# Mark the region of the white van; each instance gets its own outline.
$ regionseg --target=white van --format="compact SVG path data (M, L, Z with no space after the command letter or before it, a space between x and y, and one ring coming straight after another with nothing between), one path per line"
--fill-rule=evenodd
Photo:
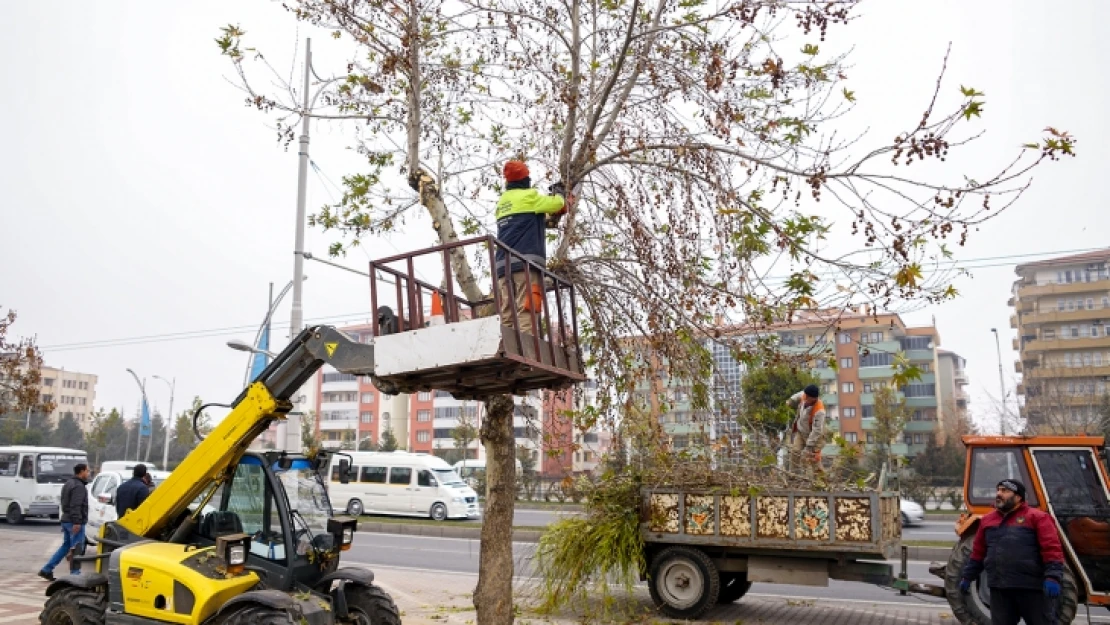
M457 462L453 468L465 482L473 488L477 487L480 480L484 477L486 470L486 459L469 459ZM516 471L518 478L523 474L523 470L521 462L518 458L516 461Z
M19 524L27 517L40 517L58 519L60 515L60 495L63 484L74 475L73 468L78 463L88 464L86 452L75 449L51 447L9 446L0 448L0 512L4 513L8 524Z
M99 473L114 472L124 472L128 474L128 479L130 478L135 466L142 464L150 471L159 471L158 467L154 462L134 461L104 461L99 468Z
M447 462L433 455L400 451L390 452L351 452L338 452L332 458L329 488L329 497L334 507L355 516L363 514L381 514L429 517L438 521L450 518L474 518L479 516L477 495L473 489L466 485ZM342 483L340 477L340 463L348 460L348 456L351 461L347 484Z

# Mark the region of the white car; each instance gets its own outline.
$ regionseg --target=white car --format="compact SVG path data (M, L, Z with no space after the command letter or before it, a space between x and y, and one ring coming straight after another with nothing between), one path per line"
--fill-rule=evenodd
M901 522L903 526L909 526L915 524L924 522L925 518L925 511L923 507L915 502L900 497L900 502Z
M115 497L117 489L123 482L132 478L132 470L106 470L99 473L89 487L89 518L86 533L86 541L90 544L95 544L98 540L102 525L118 519L115 503ZM171 474L165 471L148 470L156 487Z

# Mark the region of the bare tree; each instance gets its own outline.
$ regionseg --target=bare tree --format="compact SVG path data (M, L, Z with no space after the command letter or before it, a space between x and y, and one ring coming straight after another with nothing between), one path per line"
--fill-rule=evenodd
M583 418L618 420L640 454L657 453L658 427L649 411L631 410L633 394L657 373L651 362L661 363L672 378L690 381L693 408L708 411L713 362L705 343L719 341L747 363L777 347L769 330L789 326L802 311L822 310L833 327L838 312L865 304L876 311L907 302L938 302L954 297L951 250L1022 195L1034 167L1073 153L1073 137L1052 127L992 172L956 171L946 162L978 136L985 95L970 87L945 87L943 65L930 100L906 115L905 129L888 139L843 134L842 122L857 98L847 86L846 56L820 49L827 28L848 22L856 1L731 0L708 2L568 0L558 3L415 0L302 0L289 4L296 18L331 28L357 48L345 70L321 81L325 108L312 115L356 122L352 140L366 159L366 171L346 177L344 198L313 215L313 223L347 237L331 249L336 254L366 235L398 229L410 207L424 207L440 244L491 228L500 162L520 156L547 168L546 179L562 179L576 195L548 267L576 283L585 313L579 337L599 382L599 407ZM487 449L489 490L475 603L479 625L513 623L511 527L515 469L511 398L489 399L480 435ZM243 47L243 29L229 25L217 42L235 66L250 104L279 115L279 132L287 141L302 114L295 91L259 52ZM467 299L482 300L477 275L490 270L457 252L451 258L454 277ZM247 73L248 60L284 84L276 93L261 93ZM396 186L395 167L413 190Z

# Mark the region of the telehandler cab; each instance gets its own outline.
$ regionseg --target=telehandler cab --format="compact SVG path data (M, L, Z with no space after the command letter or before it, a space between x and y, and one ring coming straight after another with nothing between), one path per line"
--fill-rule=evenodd
M1027 486L1027 503L1050 514L1055 520L1064 549L1066 564L1059 605L1058 623L1066 625L1075 619L1079 605L1110 607L1110 494L1108 490L1107 453L1104 437L1073 436L964 436L968 459L965 468L964 498L966 509L954 527L959 539L946 564L935 563L929 571L945 580L944 588L935 590L947 597L955 617L965 625L990 625L990 592L986 572L973 582L970 594L962 594L959 589L962 570L969 557L980 519L992 511L997 483L1006 478L1017 478Z
M95 573L60 577L46 588L47 600L39 619L45 625L144 625L170 623L185 625L395 625L401 623L396 605L367 568L339 568L339 555L353 545L357 519L334 516L322 476L334 454L247 451L251 442L293 408L290 398L325 364L342 373L370 377L376 387L392 394L442 389L458 397L482 398L495 394L567 387L585 379L574 333L577 327L572 285L538 266L533 268L544 275L548 299L533 327L547 329L546 336L523 333L477 311L500 308L500 290L493 288L489 299L472 303L443 288L415 279L412 256L433 253L442 257L446 273L452 248L486 242L491 259L500 242L491 237L458 242L380 262L377 270L394 275L399 316L383 306L372 335L359 342L333 327L319 326L303 330L231 405L231 411L207 436L201 437L194 414L194 430L201 441L142 505L101 528L97 554L82 557L96 562ZM424 323L422 304L428 291L445 301L443 320L438 324ZM407 263L407 272L392 270L387 263L400 260ZM348 477L347 461L339 461L341 480ZM372 304L377 310L377 296L372 278Z

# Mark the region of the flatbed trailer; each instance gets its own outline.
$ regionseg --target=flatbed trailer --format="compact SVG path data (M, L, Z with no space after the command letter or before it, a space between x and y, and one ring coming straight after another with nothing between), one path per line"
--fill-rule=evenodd
M853 581L890 586L905 594L913 588L906 576L906 549L902 546L899 495L895 492L741 491L717 488L689 489L666 487L645 487L641 489L640 526L645 549L646 577L655 604L671 617L694 619L715 606L740 600L754 582L800 585L827 586L830 579ZM901 570L897 575L888 560L901 558Z

